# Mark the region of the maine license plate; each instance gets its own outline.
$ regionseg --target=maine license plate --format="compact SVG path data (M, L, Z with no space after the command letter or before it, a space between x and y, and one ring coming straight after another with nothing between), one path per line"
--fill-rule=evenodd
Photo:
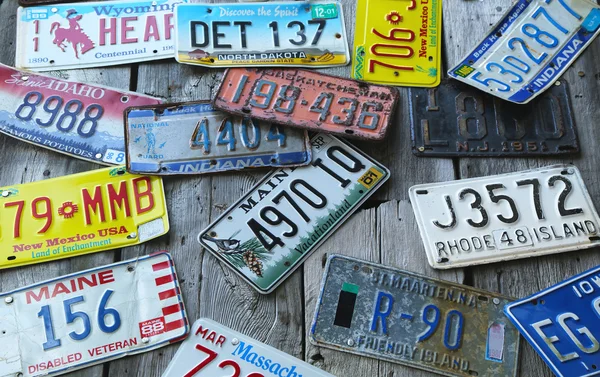
M171 257L168 253L163 252L76 273L15 290L0 295L0 375L4 377L58 375L111 360L159 348L180 340L188 333L189 328L176 274Z
M545 255L594 247L600 244L600 220L577 167L569 165L556 165L520 172L447 182L419 185L410 188L409 193L430 265L435 268L444 269Z
M319 134L312 138L312 164L305 167L279 169L268 175L210 226L199 234L199 240L205 248L230 267L261 293L270 293L288 276L322 243L377 189L389 178L389 170L358 150L336 138L325 134Z
M432 87L439 85L441 79L442 11L442 0L419 1L415 0L400 1L396 0L358 0L353 52L352 73L353 78L370 82L389 85Z
M516 376L519 347L519 333L503 313L502 309L511 299L470 287L436 279L340 255L333 255L328 259L309 339L315 345L410 366L449 376L488 376L509 377Z
M39 71L98 67L174 57L173 38L174 26L173 11L176 4L188 2L185 0L139 0L137 1L112 1L77 3L19 8L17 15L17 36L16 67Z
M503 99L517 103L527 103L554 83L600 32L600 6L588 0L518 0L500 21L492 29L488 36L478 45L455 67L448 71L449 75Z
M399 95L395 88L362 83L357 81L310 71L291 69L249 69L237 68L227 70L214 100L215 108L241 116L250 116L257 119L318 131L338 134L342 136L373 140L383 140L391 121Z
M271 166L276 167L305 165L311 162L311 150L306 130L292 129L227 114L213 108L209 101L198 101L185 103L129 108L125 115L127 146L127 163L128 171L140 174L196 174Z
M159 177L138 176L127 173L124 166L91 171L52 179L0 188L0 269L48 261L138 244L165 234L169 228L167 212L162 181Z

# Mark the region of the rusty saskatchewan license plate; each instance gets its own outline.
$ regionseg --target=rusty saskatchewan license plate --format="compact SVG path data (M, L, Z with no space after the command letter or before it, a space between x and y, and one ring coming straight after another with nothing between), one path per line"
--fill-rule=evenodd
M499 295L455 283L430 278L417 274L339 255L332 255L328 259L309 339L315 345L401 364L449 376L466 377L479 376L516 377L519 348L519 333L503 313L503 307L512 300Z

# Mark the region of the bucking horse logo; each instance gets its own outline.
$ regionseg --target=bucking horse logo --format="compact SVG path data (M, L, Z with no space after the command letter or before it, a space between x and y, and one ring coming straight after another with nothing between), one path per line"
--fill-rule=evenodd
M77 12L73 9L69 9L66 17L69 23L69 28L63 28L59 22L55 22L51 24L50 34L54 33L55 38L52 43L56 44L64 53L67 46L66 42L70 42L75 53L76 58L79 59L79 51L78 46L81 45L81 54L84 54L95 47L91 39L83 32L79 23L83 16L81 15L74 16Z

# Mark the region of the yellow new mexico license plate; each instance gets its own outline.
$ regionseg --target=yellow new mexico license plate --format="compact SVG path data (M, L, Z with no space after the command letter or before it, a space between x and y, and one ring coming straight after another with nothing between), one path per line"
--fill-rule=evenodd
M388 85L431 87L439 85L441 79L442 7L442 0L358 0L355 32L352 77L359 80Z
M25 184L4 187L0 188L0 269L36 263L138 244L164 234L168 231L169 225L162 181L160 178L128 174L123 167L104 169Z

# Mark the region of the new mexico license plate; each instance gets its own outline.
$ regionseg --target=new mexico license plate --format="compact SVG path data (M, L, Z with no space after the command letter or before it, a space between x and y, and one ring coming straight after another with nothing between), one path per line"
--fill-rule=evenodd
M600 32L600 6L588 0L518 0L481 43L456 66L447 72L450 76L506 100L517 103L527 103L554 83Z
M162 252L57 278L9 292L0 295L0 377L58 375L111 360L159 348L180 340L188 333L189 328L172 259L168 253Z
M419 185L410 188L409 193L429 262L432 267L442 269L481 264L590 248L600 244L600 220L577 167L568 165L556 165L527 171L447 182Z
M169 225L162 181L159 177L136 176L127 173L124 167L97 170L30 183L0 188L0 269L48 261L138 244L165 234L169 230Z
M519 333L505 316L502 309L510 300L502 296L455 283L430 278L413 273L343 256L333 255L328 259L309 339L315 345L415 367L448 376L458 376L462 377L483 376L511 377L516 376L519 347Z
M312 164L305 167L279 169L268 175L210 226L199 234L199 240L205 248L230 267L261 293L270 293L289 275L378 188L389 178L389 171L383 166L348 144L327 134L319 134L312 138Z

